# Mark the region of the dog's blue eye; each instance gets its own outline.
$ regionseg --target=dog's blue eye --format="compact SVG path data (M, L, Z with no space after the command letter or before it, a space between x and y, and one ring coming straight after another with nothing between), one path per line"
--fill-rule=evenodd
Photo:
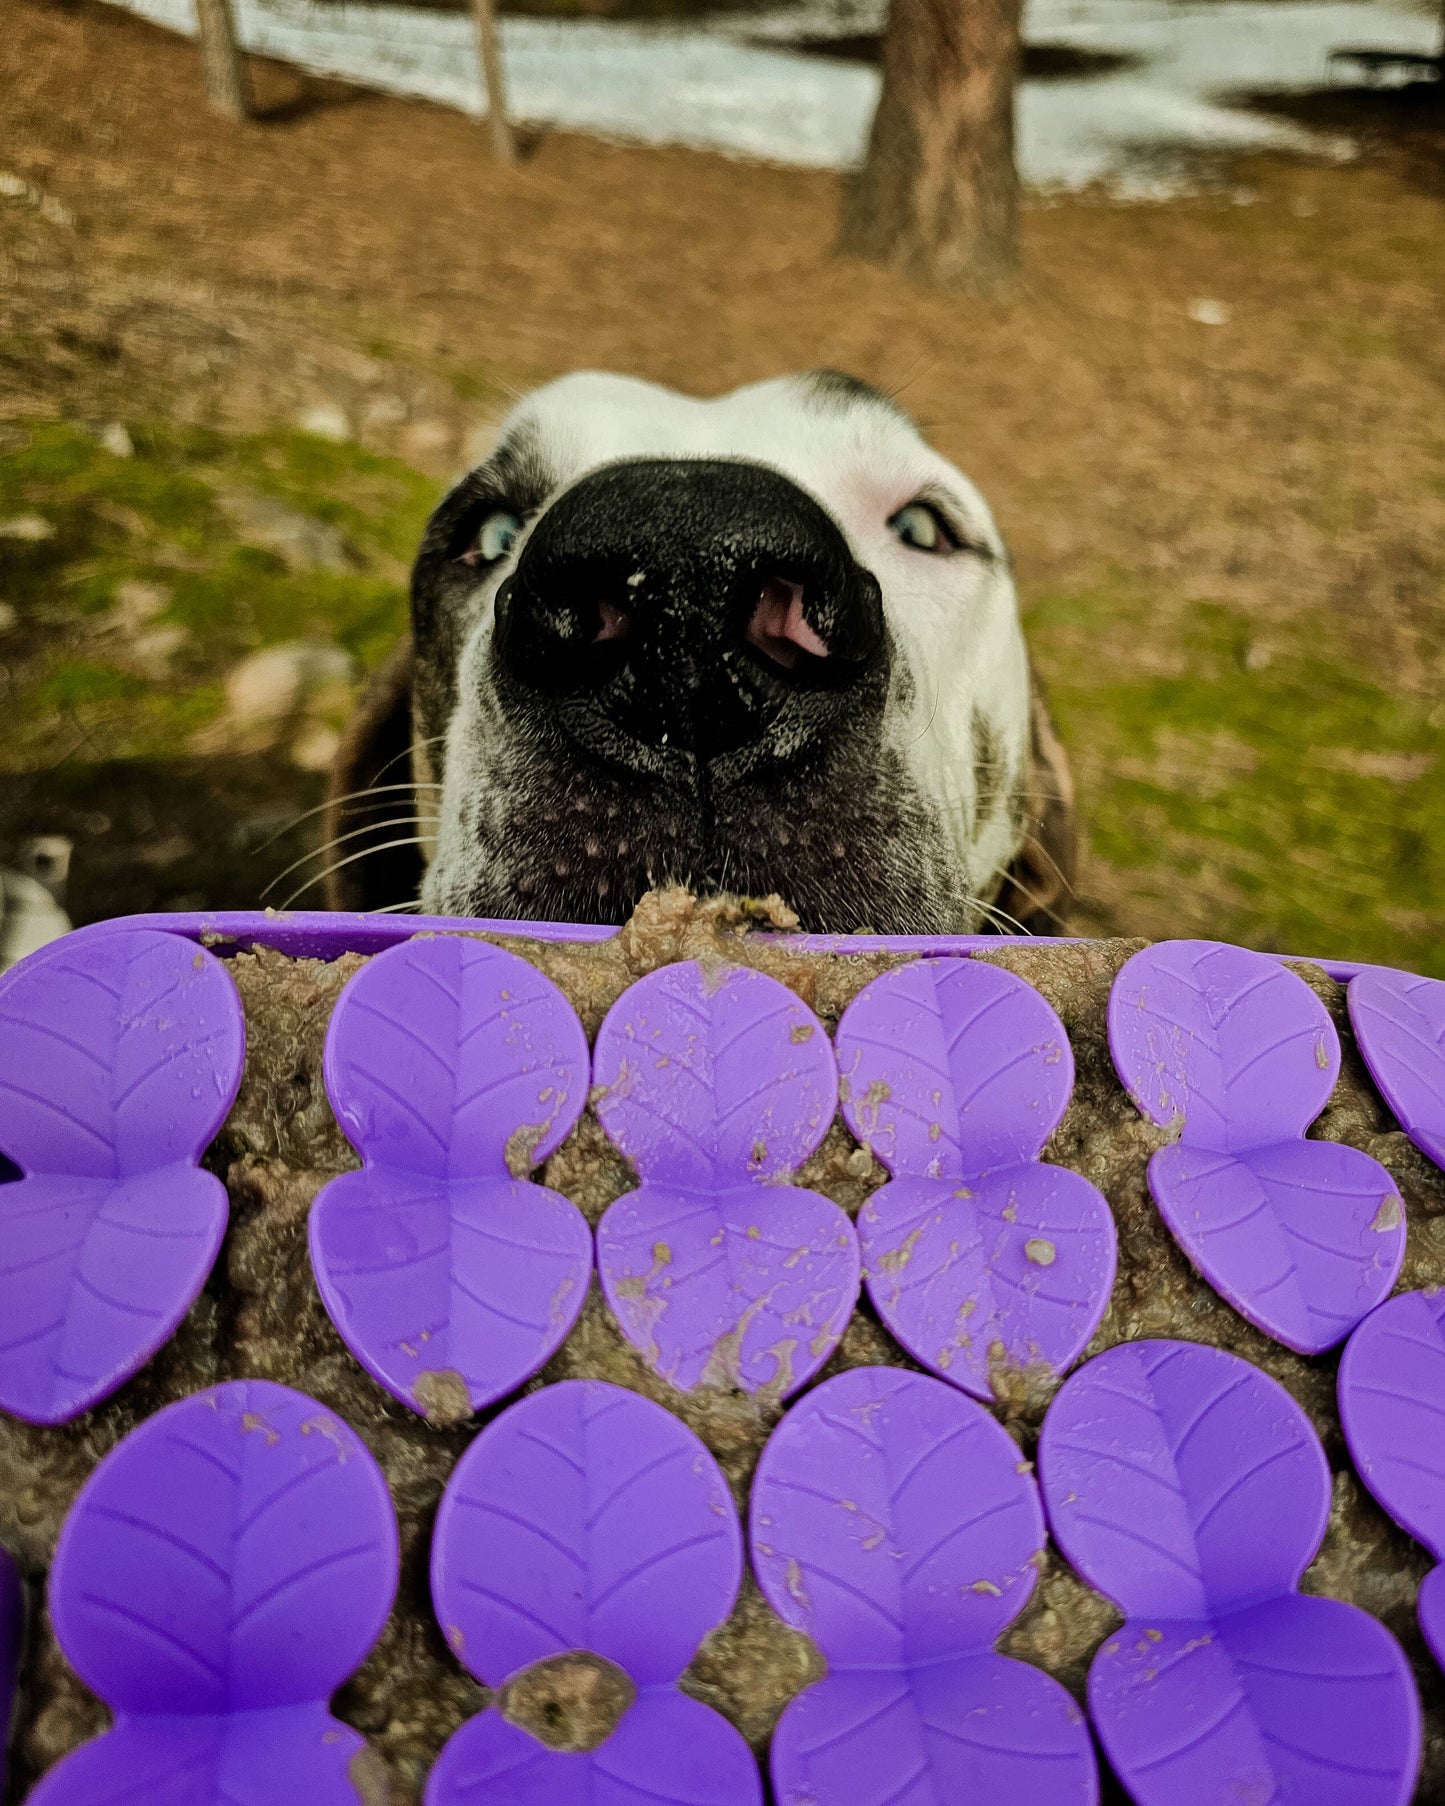
M522 530L522 523L518 517L507 511L497 511L486 518L479 531L476 543L476 551L481 560L490 563L504 557L514 544Z
M918 550L930 553L941 553L951 550L957 543L937 512L930 505L915 501L897 512L887 523L902 543Z

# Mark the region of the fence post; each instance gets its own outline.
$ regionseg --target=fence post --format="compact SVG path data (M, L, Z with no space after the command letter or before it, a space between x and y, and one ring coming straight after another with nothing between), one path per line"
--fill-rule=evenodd
M515 162L515 146L507 111L505 81L496 16L491 0L472 0L486 100L489 132L494 156L501 163Z
M213 109L234 120L243 120L251 115L245 68L229 0L195 0L204 82L209 103Z

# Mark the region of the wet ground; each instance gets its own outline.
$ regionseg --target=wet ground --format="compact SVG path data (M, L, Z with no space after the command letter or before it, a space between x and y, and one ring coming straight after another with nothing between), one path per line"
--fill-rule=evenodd
M1039 188L1073 190L1095 182L1133 198L1153 198L1197 184L1201 160L1268 148L1344 158L1354 152L1351 136L1246 103L1247 91L1296 96L1348 78L1330 51L1351 44L1425 54L1440 49L1439 18L1414 0L1030 0L1025 12L1026 58L1018 106L1018 155L1024 179ZM706 147L808 167L845 168L860 159L878 92L874 48L887 10L885 0L795 0L754 11L729 5L690 19L508 17L502 31L511 107L519 118L637 141ZM306 67L478 112L482 105L472 24L465 11L323 0L235 0L245 42ZM191 0L118 0L148 18L183 31L194 30Z

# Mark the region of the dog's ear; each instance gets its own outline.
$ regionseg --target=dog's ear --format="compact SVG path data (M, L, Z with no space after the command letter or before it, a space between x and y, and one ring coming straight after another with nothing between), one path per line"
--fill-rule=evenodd
M330 865L325 884L327 908L370 911L415 900L425 871L422 850L417 844L387 845L419 833L414 783L412 702L413 650L409 635L371 678L345 734L332 769L325 818Z
M1072 774L1037 678L1031 692L1030 758L1024 800L1024 842L1007 871L996 903L1029 934L1054 935L1066 933L1077 866L1077 825Z

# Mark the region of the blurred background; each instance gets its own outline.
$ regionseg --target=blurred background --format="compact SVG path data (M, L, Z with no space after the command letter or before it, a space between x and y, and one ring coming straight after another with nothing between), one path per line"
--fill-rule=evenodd
M788 369L836 365L889 390L990 498L1015 556L1031 645L1074 762L1087 840L1074 932L1214 936L1274 950L1386 962L1445 977L1445 108L1439 0L1036 0L893 0L648 0L524 0L513 10L266 0L7 0L0 42L0 840L0 897L13 936L60 898L75 922L134 911L320 904L323 777L357 688L404 626L406 569L427 511L517 392L580 365L623 369L703 395Z

